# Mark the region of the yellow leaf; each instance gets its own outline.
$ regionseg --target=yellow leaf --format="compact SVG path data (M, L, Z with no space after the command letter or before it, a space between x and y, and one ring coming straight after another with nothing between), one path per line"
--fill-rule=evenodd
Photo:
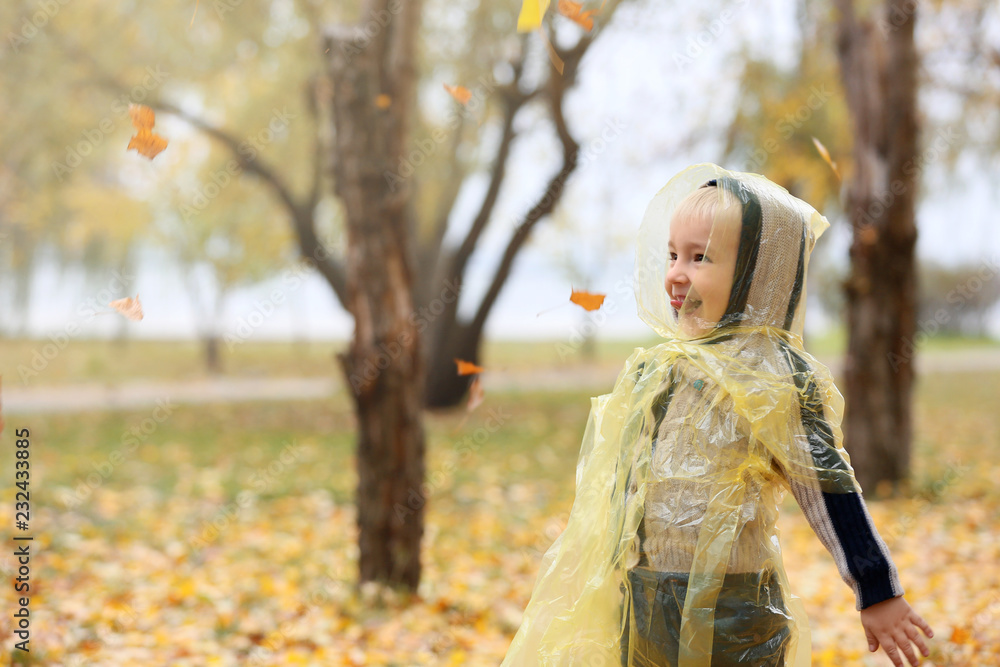
M135 321L143 320L143 311L137 294L135 298L128 297L110 302L109 306L113 308L120 313L129 319Z
M551 0L523 0L521 10L518 17L517 32L528 32L537 29L541 26L541 21L549 6Z

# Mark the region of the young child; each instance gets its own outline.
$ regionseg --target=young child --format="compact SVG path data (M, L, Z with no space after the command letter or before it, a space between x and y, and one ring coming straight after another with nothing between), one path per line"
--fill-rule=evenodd
M808 622L800 601L789 591L775 526L781 494L789 488L854 594L871 651L881 646L897 666L920 663L914 644L925 657L929 651L918 630L932 637L931 627L904 602L898 574L866 508L841 439L843 401L827 368L804 351L801 339L808 257L828 222L812 208L763 177L704 164L692 166L671 179L649 205L640 228L636 254L635 289L640 317L666 340L651 348L637 348L627 361L611 393L593 398L576 471L577 493L567 526L544 556L535 589L503 665L669 665L703 667L729 665L804 666L810 664Z

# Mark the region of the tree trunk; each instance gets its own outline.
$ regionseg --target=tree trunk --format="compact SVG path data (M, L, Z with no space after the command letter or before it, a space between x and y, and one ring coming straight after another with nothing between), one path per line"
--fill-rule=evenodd
M213 333L209 333L203 340L204 346L206 369L211 374L217 374L221 372L221 360L219 352L219 338Z
M911 440L911 404L914 373L912 343L916 325L916 247L915 203L920 169L915 168L918 145L917 98L917 57L913 37L917 5L906 4L906 14L888 0L879 20L856 17L852 0L837 0L841 15L838 27L838 59L854 131L854 169L846 188L846 207L853 226L850 273L845 285L848 334L848 347L844 370L846 401L843 438L862 487L878 495L897 490L909 475Z
M365 3L364 18L389 17L378 34L356 43L354 31L334 28L328 32L329 68L333 89L335 139L333 160L336 191L345 207L347 237L346 306L355 319L355 331L347 353L338 354L356 409L358 420L357 465L359 481L357 499L360 557L359 583L377 581L416 590L421 576L420 550L425 511L424 472L425 437L422 422L424 367L419 334L410 317L413 310L413 256L407 214L411 188L408 180L396 181L385 175L397 173L408 144L408 119L412 111L415 80L415 39L420 21L420 1L397 4L386 0Z
M429 348L426 399L426 406L430 408L444 408L456 406L466 394L474 375L458 375L454 359L457 358L477 364L481 364L480 351L482 332L478 331L466 324L459 324L448 328L439 329L442 338Z

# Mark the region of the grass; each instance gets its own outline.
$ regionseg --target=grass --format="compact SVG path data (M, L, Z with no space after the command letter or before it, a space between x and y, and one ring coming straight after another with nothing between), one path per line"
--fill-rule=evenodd
M195 341L97 340L71 340L61 347L49 340L5 339L0 342L0 363L9 386L24 384L39 386L83 382L120 382L132 379L189 380L210 377L205 367L203 347ZM246 342L229 349L225 343L220 344L224 375L243 377L318 377L341 376L334 354L347 348L346 341L327 342ZM554 368L583 363L618 364L628 357L635 347L656 345L656 336L633 340L596 340L591 353L565 340L520 341L486 340L483 347L481 363L488 368L514 371L547 367ZM945 352L963 349L1000 347L1000 341L939 336L928 339L919 349L926 352ZM821 357L837 356L845 349L843 331L832 330L821 336L810 336L806 341L807 350Z

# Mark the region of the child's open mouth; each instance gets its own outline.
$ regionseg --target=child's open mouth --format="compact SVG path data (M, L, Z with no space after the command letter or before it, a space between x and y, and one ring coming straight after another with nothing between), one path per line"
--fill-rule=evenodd
M688 305L687 304L686 312L690 313L697 309L702 304L701 300L693 298L686 300ZM683 300L672 299L671 304L675 311L680 311L685 301Z

